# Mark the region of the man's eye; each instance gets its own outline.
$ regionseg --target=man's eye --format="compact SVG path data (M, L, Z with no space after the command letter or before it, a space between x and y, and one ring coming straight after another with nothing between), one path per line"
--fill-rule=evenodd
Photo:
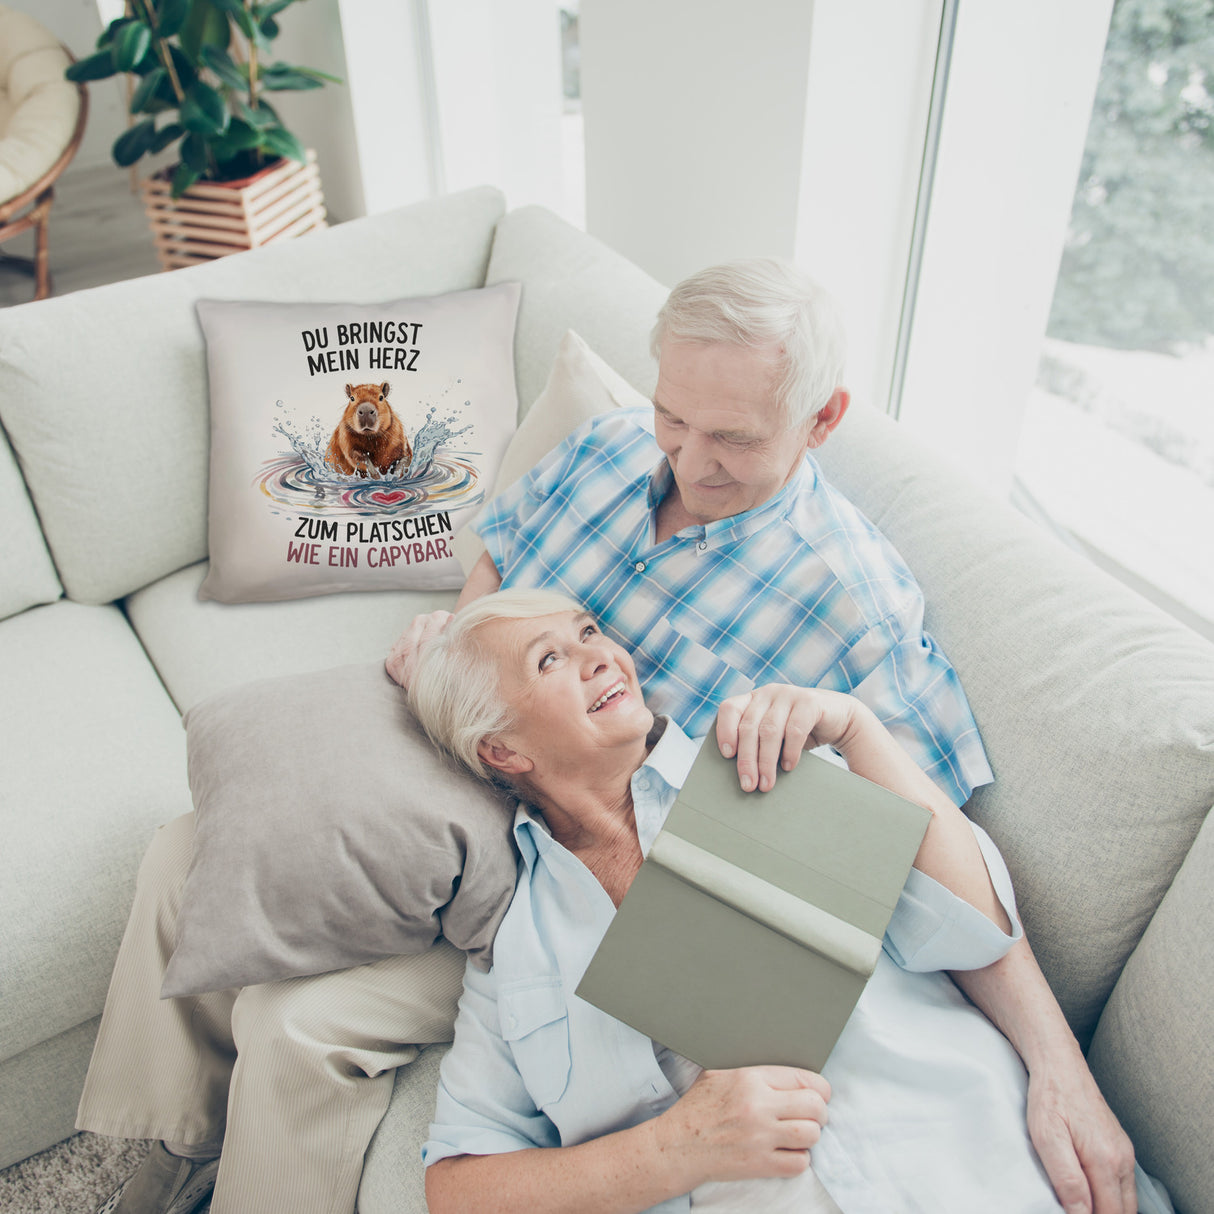
M582 631L582 637L584 638L588 636L598 634L599 630L595 624L589 624L584 627Z
M556 654L554 650L544 654L539 661L538 668L542 671L548 668L556 659Z

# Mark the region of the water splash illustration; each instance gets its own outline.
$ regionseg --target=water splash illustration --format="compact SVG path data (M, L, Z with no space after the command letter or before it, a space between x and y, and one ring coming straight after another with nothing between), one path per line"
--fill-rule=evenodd
M413 456L407 465L397 464L382 474L373 470L368 477L342 473L327 462L326 455L333 427L314 415L301 433L284 417L275 421L271 431L285 439L291 448L264 462L254 482L263 494L280 505L312 513L338 511L365 516L405 514L475 505L484 497L477 466L469 459L479 452L451 449L451 442L475 428L472 423L461 424L454 412L439 416L439 406L430 403L424 421L412 438ZM286 408L281 400L276 402L276 409ZM469 408L472 402L465 400L462 407Z

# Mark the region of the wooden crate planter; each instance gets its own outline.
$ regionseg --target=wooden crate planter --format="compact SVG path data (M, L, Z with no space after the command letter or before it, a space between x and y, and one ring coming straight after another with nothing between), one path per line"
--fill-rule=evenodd
M199 182L189 187L179 198L172 198L169 177L158 175L143 180L141 190L160 264L166 270L200 263L326 227L324 200L314 152L309 151L306 165L293 160L281 160L246 179L223 183Z

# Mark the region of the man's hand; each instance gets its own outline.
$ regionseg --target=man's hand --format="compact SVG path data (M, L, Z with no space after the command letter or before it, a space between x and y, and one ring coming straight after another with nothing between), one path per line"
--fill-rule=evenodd
M440 610L416 617L394 645L385 661L387 672L398 684L407 689L412 677L419 648L429 640L443 631L452 617L452 613L444 610Z
M744 791L769 791L774 785L778 767L788 772L797 766L803 749L840 743L853 727L861 706L850 696L831 691L801 688L784 684L770 684L724 701L719 710L716 729L720 751L728 759L736 754L740 784Z
M1047 1069L1030 1075L1028 1098L1028 1123L1030 1135L1056 1193L1067 1214L1136 1214L1137 1207L1133 1146L1104 1099L1085 1064Z

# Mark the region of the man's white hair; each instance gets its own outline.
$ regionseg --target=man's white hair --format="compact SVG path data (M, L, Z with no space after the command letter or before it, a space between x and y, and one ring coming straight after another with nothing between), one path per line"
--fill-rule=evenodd
M440 634L420 648L408 692L409 702L420 724L433 742L479 776L490 781L499 778L482 760L477 750L480 743L509 729L515 720L513 712L500 693L498 667L476 637L479 630L491 622L504 619L523 619L584 610L579 604L557 592L540 589L510 589L486 595L459 610Z
M832 299L814 280L790 264L773 259L749 259L712 266L676 284L659 313L651 337L651 353L659 359L664 341L738 345L754 348L778 348L776 402L790 426L798 426L815 416L842 384L846 350L844 329Z

